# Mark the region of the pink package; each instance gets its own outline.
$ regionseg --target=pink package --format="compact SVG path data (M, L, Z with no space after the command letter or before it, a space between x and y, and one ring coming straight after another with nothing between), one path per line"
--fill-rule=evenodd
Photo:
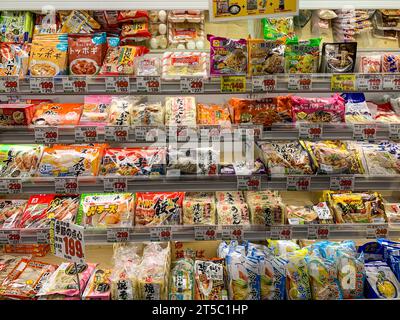
M80 120L80 124L91 125L104 125L107 123L109 115L109 111L111 104L112 96L108 95L92 95L88 96L85 96L83 110L82 115Z
M247 71L247 41L244 39L240 39L236 40L222 37L217 37L212 35L208 35L207 37L210 43L210 76L231 75L246 75Z
M295 96L291 96L289 100L290 105L292 110L293 120L296 122L323 122L330 123L345 122L345 101L340 95L336 94L334 96L327 98L310 98Z
M111 282L110 278L111 274L111 270L96 268L89 281L85 289L83 296L83 300L110 300L111 290Z
M369 56L362 56L360 60L360 65L359 72L362 73L377 73L381 72L381 56L379 55L373 55Z

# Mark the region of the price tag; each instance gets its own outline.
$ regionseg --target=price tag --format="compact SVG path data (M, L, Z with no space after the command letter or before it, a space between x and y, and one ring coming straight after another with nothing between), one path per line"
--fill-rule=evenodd
M72 262L84 264L85 262L85 250L84 227L80 226L67 222L62 221L55 219L51 219L50 228L50 242L51 252L56 256Z
M14 93L19 92L19 78L16 76L12 76L8 77L0 77L0 92L5 93Z
M111 243L120 242L128 242L130 237L130 229L128 228L107 228L107 242L113 242Z
M330 231L330 227L327 225L317 225L309 224L307 230L307 237L309 240L324 239L329 239Z
M128 189L127 178L104 178L104 192L112 192L116 193L127 192Z
M353 191L354 189L355 181L355 177L353 176L333 176L331 177L330 178L330 190L335 191Z
M357 90L362 91L378 91L382 90L383 86L382 76L379 74L357 74Z
M18 194L22 192L22 183L21 179L16 179L13 178L9 179L0 179L0 194Z
M20 230L9 230L5 229L1 230L0 228L0 244L8 244L12 245L19 244L21 241L21 237Z
M213 141L220 141L221 137L221 128L218 126L214 126L204 127L204 126L200 128L200 139L204 141Z
M400 140L400 123L390 123L389 126L389 138L393 140Z
M322 124L314 123L299 123L299 139L321 139L323 132L323 126Z
M124 142L128 141L129 137L129 126L105 126L105 140L107 141Z
M246 92L246 76L224 76L220 77L220 84L221 92L224 93L241 93Z
M48 244L49 242L50 237L50 233L49 229L39 229L36 231L37 243L40 244Z
M260 190L261 188L261 177L259 176L237 176L237 190L244 190L249 191Z
M173 234L172 229L170 226L164 226L162 227L154 227L150 228L150 241L160 242L163 241L171 241L172 239Z
M59 139L58 131L58 127L35 127L34 129L35 139L35 143L42 143L46 144L53 143L57 143Z
M301 91L308 91L312 90L312 74L289 74L288 89L288 90Z
M231 225L227 226L222 226L222 240L233 240L242 241L244 238L243 226L239 225Z
M287 185L286 187L287 191L308 191L310 190L311 182L311 177L307 176L288 176L287 179Z
M63 91L67 93L84 93L88 92L88 88L87 77L71 76L70 77L66 77L62 79Z
M376 224L372 225L367 225L367 239L372 239L387 238L388 236L388 225L386 224Z
M271 226L270 229L270 239L273 240L288 240L292 239L292 226L286 225L284 226Z
M264 76L258 76L252 77L252 92L269 92L274 91L276 90L277 82L277 76L275 75L268 75Z
M332 74L331 77L331 91L356 91L356 76L353 74Z
M195 226L194 228L195 236L195 240L197 241L201 241L216 240L217 238L217 226Z
M30 80L30 89L31 93L35 93L46 94L55 93L55 85L54 78L48 77L31 77Z
M180 88L182 93L204 93L204 79L201 77L184 77L180 79Z
M376 124L354 124L353 127L353 138L357 140L375 140L376 138L377 133Z
M97 127L95 126L78 126L80 127L75 127L75 141L78 142L96 142L98 139L97 131Z
M383 77L383 89L385 90L396 91L400 91L400 75L398 74L384 74Z
M64 194L77 194L79 193L79 189L78 180L76 177L55 177L55 193Z
M137 88L137 92L151 92L155 93L161 91L161 84L160 77L136 77Z
M106 77L105 80L106 92L109 93L129 93L130 91L130 81L128 76L119 76L117 77Z

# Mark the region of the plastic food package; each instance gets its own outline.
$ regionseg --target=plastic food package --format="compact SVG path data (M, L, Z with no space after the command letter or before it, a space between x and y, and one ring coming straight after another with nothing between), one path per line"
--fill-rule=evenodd
M149 13L149 30L151 34L150 45L151 49L156 49L160 48L162 49L166 49L168 45L167 34L167 14L165 10L151 10Z
M70 34L75 33L91 33L95 30L100 29L100 24L91 17L87 11L77 10L73 10L66 18L61 27L60 33L66 33Z
M118 12L117 20L119 23L129 21L147 21L149 17L148 12L144 10L122 10Z
M391 123L400 123L400 115L396 114L392 107L391 103L387 102L389 103L378 104L376 110L376 112L374 116L374 120L378 122Z
M272 143L265 142L260 145L263 152L264 159L270 173L273 174L313 174L313 170L311 166L311 160L307 152L298 141L277 141Z
M206 53L202 52L164 52L162 60L162 78L166 80L176 80L183 76L190 76L201 77L205 78L208 77L208 64L207 57Z
M294 33L294 26L293 17L287 17L283 18L262 18L263 31L264 39L271 40L275 40L280 38L284 38L288 36L292 36Z
M293 115L293 120L296 122L325 122L330 123L345 122L345 103L343 98L340 95L336 94L331 97L327 98L311 98L296 96L290 96L289 103L289 107L291 107Z
M400 55L395 54L391 53L386 53L382 55L382 72L390 73L392 72L396 73L399 72L400 68L399 63L400 59Z
M258 225L262 225L267 226L277 224L284 224L285 214L285 206L280 196L277 192L273 192L266 190L265 191L253 192L248 192L245 194L247 203L250 210L251 224Z
M100 33L87 35L81 34L70 34L68 37L68 47L69 69L69 73L73 75L94 75L99 72L103 62L106 50L106 33Z
M79 176L94 176L98 175L100 163L103 153L105 145L101 144L96 144L92 145L55 145L44 148L43 154L37 171L36 172L36 176L43 177L56 177Z
M345 193L341 194L339 193L327 192L327 197L328 203L335 215L335 219L336 223L383 223L387 221L384 207L381 195L375 192L373 193Z
M237 203L242 204L246 204L246 201L244 196L242 192L238 191L217 191L215 195L216 197L217 202L221 202L229 204L233 204Z
M363 153L363 158L365 162L366 169L368 170L369 175L395 175L400 174L400 146L395 143L387 141L383 141L379 143L360 143Z
M140 56L135 59L135 75L138 76L160 76L161 72L161 62L159 58L158 57L154 57Z
M32 104L0 104L0 126L26 126L30 124L32 120L32 115L34 107Z
M356 62L357 50L357 42L346 42L344 43L324 43L322 51L322 58L320 72L325 73L350 73L354 72Z
M129 96L113 96L111 102L109 114L109 124L121 126L126 125L131 125L132 119L133 109L138 105L145 102L145 98L141 97Z
M2 289L2 284L9 274L15 267L15 266L19 264L20 260L23 259L29 260L31 258L28 256L18 256L8 255L2 254L0 257L0 293L3 288ZM1 297L1 292L0 295Z
M57 35L36 35L32 42L32 45L30 53L29 68L29 73L31 76L46 77L53 77L59 75L67 75L68 66L67 68L68 60L68 34L59 34Z
M144 193L136 193L135 222L136 227L137 226L172 225L177 225L181 224L182 218L182 208L184 193L180 192L165 192L163 193L148 192Z
M400 223L400 204L398 203L384 203L385 212L389 223L396 223L396 224Z
M29 61L30 45L26 44L0 43L0 76L18 76L22 78L27 74Z
M131 124L135 126L135 125L140 126L164 126L165 109L161 102L149 103L145 102L137 105L134 107L131 113Z
M167 172L171 170L179 170L179 174L196 174L198 169L197 156L196 149L191 149L177 148L179 149L172 148L168 148L168 157Z
M226 273L225 264L224 266L225 260L223 259L219 259L215 258L210 260L196 260L194 270L195 268L195 300L227 300L227 291L225 285Z
M166 97L165 104L166 113L165 118L165 124L171 126L189 126L196 127L196 102L194 96L183 96L181 97Z
M229 109L225 105L221 105L212 103L208 104L202 103L197 103L197 123L201 125L219 125L225 127L230 126L231 120Z
M134 75L134 62L137 56L142 56L150 51L146 47L140 46L124 45L126 46L115 46L109 47L100 72L101 75Z
M47 255L50 251L50 249L51 249L49 244L19 244L17 245L4 245L4 253L11 254L19 254L30 255L34 257L43 257Z
M86 124L105 125L108 121L111 104L112 100L112 96L104 95L95 96L93 95L89 95L84 97L84 102L82 114L80 120L80 124Z
M121 34L121 41L123 42L128 40L141 41L147 39L151 37L151 34L149 30L149 26L148 21L144 20L142 21L133 21L127 22L122 24L121 29L122 27Z
M105 11L101 10L94 10L93 13L93 18L101 25L102 29L110 29L114 28L118 26L118 20L117 20L119 11L115 10L109 10Z
M151 175L161 175L165 174L166 154L166 148L155 148L110 148L106 149L101 164L100 175L116 175L120 176Z
M5 229L16 228L18 225L23 213L28 201L23 199L17 200L10 200L0 199L0 229Z
M48 280L50 275L56 270L57 266L33 260L22 258L5 279L2 285L5 289L0 291L0 296L13 299L27 300L35 298L37 293L40 291L44 283Z
M239 224L243 225L250 224L250 213L244 197L241 192L217 192L216 194L217 204L218 224L224 225Z
M395 12L395 10L376 10L375 14L373 16L373 24L375 29L381 30L400 31L400 21L399 17L398 12Z
M88 227L100 228L111 227L128 227L132 226L134 211L135 194L129 193L94 193L92 194L82 194L78 213L76 219L76 224Z
M51 296L55 295L62 296L78 298L79 300L79 295L83 293L88 282L90 278L96 267L96 264L92 263L84 264L76 264L78 275L79 275L80 291L77 282L76 277L76 272L74 264L66 262L61 264L39 291L38 296Z
M282 40L278 40L274 41L270 41L259 39L248 39L248 48L249 52L248 63L248 72L250 76L257 76L269 74L282 73L284 72L284 54L285 46Z
M247 41L243 39L236 40L227 38L208 35L208 39L210 43L210 76L233 75L246 75L247 71Z
M184 256L185 257L174 262L172 264L169 280L169 300L193 300L195 283L194 282L194 262L193 257Z
M29 11L2 11L0 17L0 25L1 29L0 38L0 42L22 43L30 41L32 37L33 25L34 24L33 17L33 13Z
M318 223L318 216L312 206L295 206L291 205L286 207L287 211L286 216L289 224L292 225L296 225L311 224Z
M380 73L382 69L382 58L380 54L376 54L372 55L362 55L360 58L359 69L359 73L368 73L366 74L375 73Z
M96 268L89 280L87 284L84 292L82 296L83 300L110 300L110 294L111 284L110 282L111 270L107 269Z
M216 210L215 197L213 193L205 192L187 192L183 201L183 224L193 225L194 224L206 225L208 224L212 225L216 224Z
M54 103L42 103L35 107L32 123L36 125L48 125L52 126L65 125L78 125L82 112L83 104L67 103L59 103L61 104Z
M365 95L362 93L346 93L341 95L346 100L345 107L345 119L346 123L356 123L369 122L373 122L373 119L371 111L369 109L365 99Z
M338 141L320 141L318 142L302 141L303 145L309 153L314 167L319 174L361 174L365 172L361 162L361 151L358 146L359 145Z
M303 249L288 253L287 256L288 263L286 267L287 271L286 287L287 295L288 300L311 300L312 295L311 290L307 265L305 258L307 254L307 249L303 248Z
M320 38L301 41L300 42L296 36L295 38L286 40L285 59L285 69L286 73L318 73L319 59L320 53L319 48L321 40Z
M43 150L43 145L8 145L4 144L0 146L0 177L11 177L15 178L20 177L30 177L34 175L38 167L39 162L42 156Z
M378 262L372 262L366 263L365 267L366 271L366 298L379 299L395 299L399 297L400 287L400 283L396 278L394 274L388 265L384 262L376 261Z
M233 123L237 124L242 123L249 123L269 126L275 123L285 123L292 122L291 108L288 102L289 97L281 97L254 99L232 98L229 101L229 105L232 111Z

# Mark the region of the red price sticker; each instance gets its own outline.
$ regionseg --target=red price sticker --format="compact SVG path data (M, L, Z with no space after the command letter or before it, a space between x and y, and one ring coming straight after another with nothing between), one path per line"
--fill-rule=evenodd
M31 77L30 80L30 89L31 93L35 93L46 94L55 93L55 85L54 78L46 77Z
M255 190L260 190L261 188L261 177L259 176L237 176L237 190L244 190L248 191Z
M129 126L105 126L105 140L108 141L123 142L127 142L129 139Z
M106 77L105 80L106 92L109 93L129 93L130 91L130 80L128 76L119 76L117 77Z
M396 91L400 91L400 75L398 74L384 74L383 77L383 89L385 90Z
M195 226L194 228L195 236L195 240L197 241L201 241L216 240L217 238L217 227L215 226Z
M137 88L137 92L151 92L155 93L161 91L161 84L160 77L147 77L143 76L145 77L138 77L136 78Z
M15 179L12 178L8 179L0 179L0 194L18 194L22 192L22 183L21 179Z
M19 78L16 76L12 76L10 77L1 77L0 80L0 92L9 93L15 93L19 91Z
M78 142L96 142L98 139L97 131L97 127L93 126L84 127L82 126L78 126L80 127L75 127L75 141Z
M314 225L310 224L309 226L308 224L307 235L308 233L307 238L310 240L325 239L329 239L330 231L330 227L327 225Z
M235 240L240 241L244 239L244 237L243 226L239 225L229 225L227 226L222 226L222 240Z
M108 193L112 192L116 193L127 192L128 188L127 178L121 178L117 177L119 178L104 178L104 192L108 192Z
M35 127L34 130L35 138L35 142L38 143L50 144L51 143L57 143L59 139L58 128L56 127Z
M235 93L246 92L246 76L224 76L220 77L220 84L221 92L224 93Z
M312 90L312 74L289 74L288 89L288 90L301 91L308 91Z
M6 244L15 245L21 243L21 237L20 230L11 230L7 229L9 230L0 230L0 244Z
M377 133L377 129L376 124L354 124L353 127L353 138L356 140L376 140Z
M311 182L311 177L309 176L288 176L287 179L287 185L286 187L287 191L308 191L310 190Z
M180 86L181 92L186 93L203 93L204 91L204 79L200 77L184 77L180 79Z
M88 92L88 82L86 77L74 76L69 76L71 77L66 77L62 79L62 83L64 92L73 93L84 93Z
M367 234L366 238L368 239L372 239L387 238L388 236L388 225L386 224L370 224L372 225L367 225Z
M75 177L55 177L55 193L64 194L75 194L79 193L79 188L78 179Z
M356 77L357 89L360 91L381 91L383 87L383 82L382 75L378 74L357 74Z
M265 76L258 76L252 77L252 92L269 92L274 91L276 90L277 80L277 76L273 75L269 75Z
M354 189L355 181L355 177L353 176L332 176L330 179L330 190L335 191L353 191Z
M292 227L290 226L285 226L271 226L270 229L270 239L273 240L288 240L292 239Z
M323 132L323 128L322 124L314 123L299 123L299 138L302 139L321 139Z
M171 241L173 235L172 228L168 226L164 226L166 227L154 227L150 228L150 241L160 242L163 241Z
M130 229L128 228L107 228L107 242L113 242L111 243L120 242L127 242L129 241L130 233Z

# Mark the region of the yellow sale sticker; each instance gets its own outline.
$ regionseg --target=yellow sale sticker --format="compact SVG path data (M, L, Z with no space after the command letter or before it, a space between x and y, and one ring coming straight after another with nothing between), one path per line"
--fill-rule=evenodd
M220 78L221 84L221 92L227 92L229 93L234 92L238 93L242 92L246 92L246 76L223 76Z
M334 91L355 91L356 89L356 78L355 74L332 74L331 79L331 90Z

